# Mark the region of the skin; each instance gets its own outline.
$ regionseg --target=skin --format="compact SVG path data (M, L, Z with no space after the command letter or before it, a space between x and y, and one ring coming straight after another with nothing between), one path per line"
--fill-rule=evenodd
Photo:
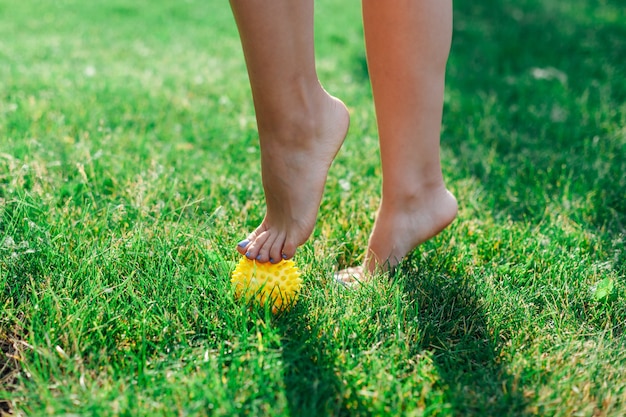
M363 14L367 55L378 124L383 176L382 198L373 231L369 240L364 266L370 273L380 266L384 269L395 266L406 254L425 241L436 235L456 218L457 208L456 198L445 188L440 162L440 130L442 115L446 64L450 48L452 32L452 2L447 0L396 0L383 2L376 0L363 0Z
M440 136L446 64L450 48L452 29L452 0L362 0L366 48L379 132L383 181L381 201L362 267L339 276L339 280L395 266L409 252L444 229L457 215L457 201L445 186L440 163ZM298 246L304 243L313 231L329 167L342 144L348 128L349 116L343 103L326 92L319 83L315 67L313 36L313 0L230 0L239 30L249 75L256 113L262 157L262 170L267 212L262 224L237 246L238 252L261 262L275 262L293 257Z
M248 71L255 108L262 156L262 172L267 210L261 225L236 247L240 253L263 262L276 262L293 257L297 247L304 243L313 231L329 167L342 144L349 126L349 113L341 101L329 95L320 84L316 73L313 40L313 1L285 0L232 0L231 5L239 30Z

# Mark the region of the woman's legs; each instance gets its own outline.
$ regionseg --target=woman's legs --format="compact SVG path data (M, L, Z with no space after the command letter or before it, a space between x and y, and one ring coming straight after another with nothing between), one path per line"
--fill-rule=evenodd
M413 248L437 234L455 218L457 210L456 200L445 188L440 165L439 140L443 100L445 67L451 42L452 9L451 0L362 0L368 60L379 128L383 177L382 199L363 265L372 272L376 267L394 266ZM238 250L252 259L277 262L282 257L290 258L313 230L329 166L341 145L348 127L348 114L343 103L327 94L319 84L315 68L313 41L313 0L230 0L239 29L249 74L255 107L261 147L263 181L268 211L261 225L238 245Z
M231 0L231 5L239 30L248 71L256 114L261 150L262 172L267 210L262 224L237 246L239 252L262 262L276 262L294 255L297 247L307 240L314 227L329 167L344 140L349 125L349 115L343 103L330 95L321 87L316 74L313 39L313 0Z
M454 197L445 187L440 164L440 130L443 104L445 68L450 48L452 31L452 0L363 0L363 13L367 55L379 131L383 177L382 199L363 265L371 273L377 268L385 269L395 266L407 253L445 228L457 215L457 203Z

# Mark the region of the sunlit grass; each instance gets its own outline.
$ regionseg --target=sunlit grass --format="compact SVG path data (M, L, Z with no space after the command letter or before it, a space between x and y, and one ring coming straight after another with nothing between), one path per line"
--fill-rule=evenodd
M0 1L0 389L1 409L24 415L325 415L620 416L626 414L626 249L626 66L626 16L619 2L489 1L455 4L455 34L448 72L442 140L443 165L448 184L460 201L459 218L452 226L409 256L393 278L347 292L331 281L334 269L359 263L377 209L380 180L376 130L365 60L358 3L316 1L319 74L326 88L347 102L352 118L349 136L331 170L314 237L295 256L304 284L294 309L277 317L235 302L229 276L239 258L233 246L263 218L264 211L254 114L237 32L227 2L18 2Z

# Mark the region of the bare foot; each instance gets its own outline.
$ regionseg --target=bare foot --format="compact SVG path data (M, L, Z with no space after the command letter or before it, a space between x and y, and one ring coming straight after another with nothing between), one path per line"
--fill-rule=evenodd
M261 133L262 174L267 208L266 215L260 226L243 241L237 245L237 251L251 259L274 263L293 257L298 246L306 242L314 228L329 168L342 144L347 132L349 123L349 114L344 104L339 100L323 92L320 108L314 111L315 118L300 126L291 127L289 135L274 135L270 133Z
M340 283L349 288L356 286L371 279L376 274L388 272L396 266L406 255L420 244L435 236L453 221L456 216L458 207L455 198L445 187L441 186L432 190L423 192L418 200L409 201L405 204L387 206L383 203L379 210L372 234L371 234L365 259L362 266L351 267L337 272L334 277Z
M456 198L443 185L424 190L418 197L401 202L388 203L383 200L379 209L373 230L370 236L368 247L363 266L365 270L372 273L378 270L386 271L394 267L411 251L424 242L437 235L455 219L458 209Z

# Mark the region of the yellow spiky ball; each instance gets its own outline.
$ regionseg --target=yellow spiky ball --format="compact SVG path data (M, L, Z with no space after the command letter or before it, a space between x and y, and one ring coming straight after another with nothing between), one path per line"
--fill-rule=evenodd
M284 260L276 264L256 262L244 256L239 262L232 274L231 281L234 287L235 295L238 299L242 298L247 302L254 300L263 306L269 302L274 314L293 306L296 302L302 283L300 272L292 260Z

